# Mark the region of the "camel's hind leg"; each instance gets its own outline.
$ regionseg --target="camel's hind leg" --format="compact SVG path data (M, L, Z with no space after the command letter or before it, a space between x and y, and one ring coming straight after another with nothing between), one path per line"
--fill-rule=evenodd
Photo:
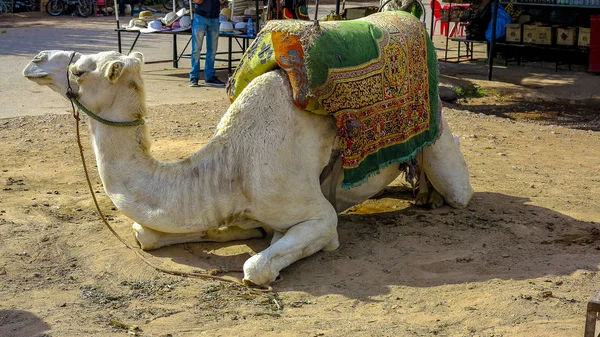
M166 233L153 230L137 223L133 223L132 227L136 240L143 250L151 250L166 246L183 243L202 242L227 242L237 240L241 240L264 237L266 233L262 228L243 229L235 226L231 227L225 227L202 232L188 233Z
M460 149L458 142L456 142L450 129L444 118L442 118L443 131L438 140L431 146L424 148L422 158L419 163L434 188L445 200L450 205L454 207L465 207L471 199L473 192L470 181L468 168Z
M425 206L435 209L441 207L445 204L445 201L441 194L436 190L433 187L428 180L424 170L422 169L418 169L418 175L417 186L418 193L415 199L415 205L424 207ZM421 152L418 157L419 162L422 163L423 153Z

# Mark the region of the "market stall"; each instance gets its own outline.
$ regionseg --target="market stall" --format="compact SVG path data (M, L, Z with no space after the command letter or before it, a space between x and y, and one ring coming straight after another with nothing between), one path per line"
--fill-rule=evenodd
M494 59L501 52L507 65L509 60L516 60L519 64L523 58L555 62L556 70L562 64L582 63L588 65L588 71L600 72L600 42L594 42L600 39L600 24L594 29L595 15L600 15L600 1L592 0L533 0L529 2L509 2L497 0L491 0L490 6L479 6L480 10L489 10L485 27L487 35L483 36L471 36L467 33L465 37L447 36L447 40L461 42L467 44L467 55L466 59L470 59L469 48L472 54L472 43L488 43L488 79L492 80ZM461 3L481 4L481 1L467 1L455 0ZM467 26L471 24L470 18L466 17L460 19ZM509 21L505 21L507 13L511 16ZM432 17L431 27L433 32L434 17ZM458 62L462 58L459 48Z
M130 34L134 35L133 41L129 47L127 54L132 53L141 35L168 35L172 36L172 58L168 60L150 60L145 63L153 63L172 62L174 68L178 68L180 59L191 57L186 51L191 42L191 19L189 14L192 13L191 2L190 3L190 10L182 9L175 13L175 11L167 13L163 17L157 18L151 13L147 11L140 11L138 18L132 18L127 25L121 25L117 4L117 0L114 0L116 22L117 26L115 30L117 34L118 46L118 50L121 54L123 50L123 41L122 34ZM234 67L234 62L238 61L245 50L249 45L251 40L255 38L259 20L258 1L253 0L256 5L256 10L246 15L247 24L252 25L252 28L246 29L242 32L234 30L221 31L219 37L228 39L227 52L217 52L215 61L220 61L227 62L227 67L222 69L227 69L230 74ZM178 40L178 36L184 36L185 42L184 47L180 50ZM228 11L228 16L224 14L229 21L232 17L232 12ZM154 24L158 25L154 28L148 28ZM174 0L173 3L173 8L177 8ZM206 58L203 52L201 59ZM255 17L255 21L250 19Z
M217 52L215 60L218 61L227 62L227 67L218 69L227 69L230 74L234 67L234 62L239 61L241 56L254 36L249 36L245 34L221 33L219 36L228 40L228 47L226 52ZM186 31L175 32L171 31L163 31L152 33L162 35L172 35L172 59L166 60L154 60L146 61L147 64L157 63L172 62L174 68L178 68L181 58L189 58L189 54L185 53L191 42L191 31ZM131 44L127 53L128 55L135 47L142 32L120 28L115 30L119 33L131 34L135 34L135 38ZM181 50L179 49L178 36L184 36L185 44ZM119 34L119 46L118 51L122 54L122 42L121 35ZM203 53L201 59L204 59L205 55ZM226 55L226 58L221 57Z
M505 59L515 57L519 63L524 56L555 62L557 71L560 64L582 63L587 64L589 71L599 71L594 69L595 53L600 46L591 45L592 18L596 15L600 15L600 1L592 0L548 0L532 2L507 2L495 0L493 19L497 19L498 4L505 6L511 11L519 13L514 23L506 25L506 38L502 41L497 40L496 28L493 32L490 49L489 79L491 80L493 72L493 59L498 51L503 51ZM596 31L596 40L599 36L600 32Z

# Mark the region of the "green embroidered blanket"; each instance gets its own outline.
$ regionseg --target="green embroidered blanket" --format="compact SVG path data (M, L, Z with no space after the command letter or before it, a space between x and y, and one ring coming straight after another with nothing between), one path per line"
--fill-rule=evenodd
M232 102L254 78L269 71L280 68L288 75L292 88L294 101L299 107L315 113L333 115L336 121L344 171L343 187L350 188L362 184L372 175L391 163L404 162L414 157L420 149L435 142L440 132L438 105L438 71L435 50L422 24L412 15L402 12L382 12L358 20L321 22L317 26L313 22L290 20L268 22L246 52L228 84L227 92Z

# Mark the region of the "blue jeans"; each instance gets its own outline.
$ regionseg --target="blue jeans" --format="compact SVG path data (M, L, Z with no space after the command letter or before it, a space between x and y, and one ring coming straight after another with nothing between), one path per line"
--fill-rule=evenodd
M206 35L206 49L204 73L205 79L209 79L215 75L214 63L217 49L218 48L219 30L220 23L218 18L211 19L195 14L192 23L192 41L191 64L190 79L200 79L200 62L203 40Z

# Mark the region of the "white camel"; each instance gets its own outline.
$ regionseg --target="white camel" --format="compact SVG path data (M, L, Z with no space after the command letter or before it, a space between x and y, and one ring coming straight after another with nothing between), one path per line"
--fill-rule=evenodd
M173 162L163 162L153 158L150 152L151 141L147 126L115 127L90 119L90 133L100 176L107 194L121 212L136 222L132 226L136 240L144 250L180 243L207 241L226 241L259 237L263 235L261 227L269 228L274 232L270 247L249 258L244 264L244 283L265 285L275 280L281 270L296 261L322 250L328 251L338 248L337 213L361 202L381 191L399 175L399 164L391 164L364 184L349 190L339 187L344 175L338 171L320 183L320 176L337 147L334 117L309 113L294 105L288 76L276 69L253 80L222 117L213 137L206 145L186 159ZM112 51L88 55L75 53L73 63L69 66L71 51L42 51L25 67L24 76L38 84L47 86L64 96L67 89L67 67L74 91L82 105L104 119L123 122L143 119L147 113L144 85L141 75L143 57L139 52L126 56ZM450 205L460 208L468 204L473 192L466 163L446 121L442 121L443 132L435 144L424 149L419 157L421 166L433 186ZM335 179L335 200L328 202L331 179Z

